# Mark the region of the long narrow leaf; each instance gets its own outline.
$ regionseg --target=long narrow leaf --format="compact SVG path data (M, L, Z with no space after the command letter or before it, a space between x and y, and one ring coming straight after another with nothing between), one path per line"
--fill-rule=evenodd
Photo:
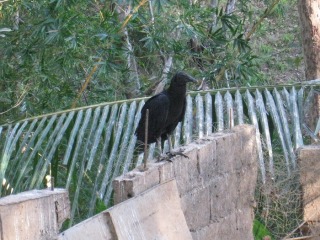
M266 176L265 163L264 163L262 147L260 134L257 117L255 111L254 102L253 98L248 90L246 92L246 96L249 114L250 119L252 124L255 126L256 130L256 138L258 154L259 161L261 174L262 178L262 181L265 185L266 180Z
M297 104L297 93L295 88L293 87L290 94L290 100L292 105L292 109L294 126L294 133L295 145L295 149L297 149L302 146L303 146L303 142L301 130L300 125L299 112Z
M105 196L105 192L107 187L110 183L111 172L117 153L118 147L120 143L120 139L122 132L125 118L127 110L127 104L123 104L125 105L122 105L121 113L119 119L119 120L117 123L117 128L116 135L112 150L108 160L106 170L104 174L104 178L103 178L99 192L101 193L99 194ZM106 204L108 203L106 202L105 202Z
M11 161L12 169L11 167L12 171L11 174L14 174L15 170L14 172L13 168L18 168L19 164L19 162L21 159L23 154L26 150L27 142L30 138L31 133L36 125L36 124L38 121L38 119L34 119L30 125L28 131L22 135L24 135L24 136L19 148L16 152L16 155L12 162Z
M281 92L283 96L284 102L287 109L288 114L291 114L288 116L292 116L293 111L291 102L290 98L290 94L287 89L287 88L284 87L282 91Z
M299 115L300 127L301 129L301 127L304 122L304 110L303 106L304 94L304 87L303 87L299 89L297 97L297 103Z
M192 111L193 113L192 104L192 99L190 95L187 95L186 106L186 110L183 124L184 134L184 142L185 144L189 144L192 140L192 132L193 120Z
M75 170L76 161L78 160L78 156L80 152L81 147L83 143L84 134L88 126L88 124L91 118L92 110L93 109L87 109L85 115L84 120L79 131L79 132L76 143L73 156L70 163L67 180L66 181L66 188L69 189L71 182L74 170Z
M21 138L23 133L24 128L27 126L28 122L29 121L24 121L22 125L19 129L10 145L9 150L7 153L7 157L10 161L10 165L13 166L15 165L15 159L11 159L11 156L13 152L16 148L16 144L19 138Z
M223 108L223 100L221 95L219 91L215 96L215 108L217 119L217 131L221 131L224 130L224 125Z
M267 114L264 103L262 95L259 90L256 90L255 95L256 93L256 106L261 119L262 126L263 132L265 138L265 142L266 142L269 159L269 171L272 179L274 179L275 178L274 173L274 169L273 154L271 141L270 132L268 121Z
M26 158L30 156L30 151L32 155L35 146L34 145L35 140L38 138L40 132L43 128L47 120L47 117L44 117L40 122L35 131L33 132L31 136L32 136L27 145L25 146L22 157L21 157L16 169L14 172L13 177L15 185L14 192L18 192L22 190L21 187L20 181L22 177L23 176L27 176L26 170L29 165L29 163L31 158ZM17 175L17 180L16 178Z
M212 132L212 126L213 122L212 117L212 98L211 94L207 93L205 96L205 135L207 136L211 134Z
M42 131L41 132L39 139L34 147L34 148L31 149L31 153L24 164L24 165L21 170L19 168L19 174L17 182L18 186L20 182L21 181L23 176L25 176L25 172L24 171L26 170L30 163L38 152L39 149L42 144L47 136L47 135L56 119L57 119L57 115L53 115L55 116L52 116L49 122L46 126L44 130ZM32 178L30 184L28 181L27 184L29 185L29 189L32 185L33 187ZM34 173L37 173L36 172L34 169ZM34 174L34 175L35 177L36 175Z
M67 165L69 161L71 152L73 148L75 139L79 131L79 127L81 123L83 115L83 110L80 110L77 115L77 117L74 125L73 126L68 142L66 151L64 157L63 161L62 161L64 165Z
M49 152L43 160L44 160L40 173L40 175L38 171L38 179L36 184L36 188L39 188L43 178L44 178L45 174L48 169L49 164L51 164L51 161L56 150L65 132L71 121L72 120L75 113L74 111L73 111L69 113L67 118L59 130L56 136ZM47 144L50 145L52 144Z
M181 143L180 141L182 132L182 126L181 122L179 122L174 132L174 141L173 148L177 148Z
M294 150L291 138L287 116L286 112L285 111L284 104L281 97L280 93L278 92L276 88L273 91L273 95L275 96L275 100L277 108L279 112L280 118L284 132L284 136L288 150L289 150L289 155L292 162L293 167L295 170L296 164L296 158L294 152Z
M80 129L75 149L75 153L72 158L68 176L66 184L66 188L69 189L69 188L73 174L80 149L83 143L84 134L88 126L88 124L91 118L92 110L93 109L88 109L86 112L85 116L84 121ZM73 202L71 208L70 219L69 226L71 226L73 222L76 208L77 208L78 204L78 199L81 187L81 184L83 176L85 165L85 161L80 161L80 167L79 171L77 175L78 179L76 187L76 190L74 194Z
M94 159L94 157L98 148L99 143L100 139L105 123L109 110L109 106L105 106L102 113L100 120L100 122L97 128L97 130L94 136L94 140L92 146L90 154L88 161L87 168L87 170L90 170Z
M284 132L283 130L281 121L273 98L269 90L265 90L265 94L267 101L267 106L271 115L272 119L277 131L280 141L284 155L288 174L289 176L291 175L290 164L287 147L284 138Z
M128 146L129 138L132 130L132 126L134 121L134 115L136 108L136 102L132 102L129 109L127 116L128 121L124 135L122 139L122 141L120 149L119 154L115 163L115 165L112 176L111 177L111 181L115 179L119 174L120 168L123 163L124 165L125 156ZM112 189L110 186L107 190L105 197L105 202L109 202L111 197Z
M237 90L235 96L235 101L237 110L237 114L238 122L239 125L244 123L243 105L242 97L239 90Z
M224 96L224 100L226 103L227 119L227 124L228 128L230 128L234 127L234 113L233 100L232 96L229 91L227 91Z
M9 132L10 132L7 136L4 146L3 152L1 160L0 169L0 194L1 196L2 188L2 184L5 179L5 173L8 165L9 159L9 153L11 144L14 139L14 135L20 124L18 123L19 124L15 124L14 128L11 130L11 126L10 125Z
M117 104L112 107L111 114L108 121L107 120L104 138L105 140L103 144L102 151L99 161L98 165L97 174L93 188L92 195L92 197L90 201L89 206L88 216L92 216L94 211L94 209L97 197L98 197L103 200L103 195L99 195L98 189L98 185L102 184L101 183L101 174L104 168L105 168L107 156L107 150L109 147L109 145L111 133L115 123L116 115L118 111L118 106Z
M49 150L52 145L54 142L56 136L62 127L66 114L62 114L58 119L58 121L54 129L51 133L50 136L46 135L42 136L45 138L48 138L48 142L43 152L40 153L40 158L38 161L32 177L30 185L30 189L37 187L36 184L39 178L39 172L42 172L42 166L46 166L46 154L51 150Z
M201 95L199 93L196 97L195 102L196 100L196 119L198 136L200 139L203 138L204 133L203 129L204 121L204 114L203 103L203 99Z
M134 163L132 163L133 154L135 145L136 145L137 138L134 133L134 132L138 125L140 119L141 111L142 108L144 104L144 102L140 102L139 106L138 107L136 115L134 117L135 121L134 122L133 131L130 141L129 146L125 160L123 169L123 173L124 173L128 172L129 168L134 166L129 166Z
M92 120L90 129L86 139L82 147L83 147L82 152L82 159L80 159L80 164L79 162L80 168L78 174L78 179L75 192L72 206L70 216L70 224L71 226L75 213L75 211L78 205L79 200L78 202L83 177L86 173L86 166L88 157L95 133L96 131L97 125L101 110L100 106L95 109Z

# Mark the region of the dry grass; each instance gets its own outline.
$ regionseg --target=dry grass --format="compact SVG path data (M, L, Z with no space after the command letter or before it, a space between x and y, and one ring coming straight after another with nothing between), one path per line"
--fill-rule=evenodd
M252 38L252 44L255 54L259 56L261 60L259 62L263 74L268 84L273 84L293 82L299 82L305 80L304 71L304 67L302 47L300 37L300 27L298 11L296 2L287 0L282 0L275 9L271 16L264 20L264 21ZM259 1L256 6L256 13L262 13L266 7L265 1Z

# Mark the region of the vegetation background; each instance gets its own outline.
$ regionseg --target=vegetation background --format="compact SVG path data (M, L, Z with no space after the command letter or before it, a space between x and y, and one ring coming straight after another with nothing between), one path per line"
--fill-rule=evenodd
M161 90L176 70L186 71L202 81L193 90L197 90L237 86L272 85L282 83L291 83L305 80L297 2L288 0L265 0L257 1L241 0L185 1L146 0L134 1L94 1L72 0L19 1L9 0L0 2L0 124L12 122L29 117L70 108L149 95ZM299 193L296 175L292 174L291 178L284 177L275 186L257 188L258 206L256 211L255 232L258 239L272 234L276 239L295 228L301 220ZM101 210L106 207L101 202ZM277 145L277 138L273 144ZM284 157L279 154L278 158Z
M9 1L0 1L0 123L5 123L28 117L70 108L74 106L83 106L108 101L113 101L149 95L155 91L161 89L175 71L182 70L188 72L204 82L195 88L202 89L232 86L247 86L300 81L304 79L302 50L300 40L299 20L296 2L287 0L235 1L192 1L188 0L176 1L157 0L151 1L84 1L62 0L40 1Z

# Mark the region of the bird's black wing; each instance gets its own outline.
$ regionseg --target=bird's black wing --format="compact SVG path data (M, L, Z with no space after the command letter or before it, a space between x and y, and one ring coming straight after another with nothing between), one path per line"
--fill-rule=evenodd
M168 97L165 91L161 93L154 96L147 101L141 111L141 117L137 128L135 133L138 140L144 142L145 134L145 128L146 110L149 109L149 113L148 136L148 143L156 142L156 139L160 137L165 127L166 120L168 115L170 102Z
M184 118L185 113L186 109L186 97L184 100L182 111L180 116L178 122L181 122Z
M169 122L167 126L166 127L165 131L164 131L162 136L160 137L164 140L167 139L167 134L172 134L172 133L175 129L178 124L178 123L182 121L184 117L186 109L186 99L185 99L182 104L181 109L182 109L180 114L177 118L170 120L168 120ZM167 117L170 118L170 116Z

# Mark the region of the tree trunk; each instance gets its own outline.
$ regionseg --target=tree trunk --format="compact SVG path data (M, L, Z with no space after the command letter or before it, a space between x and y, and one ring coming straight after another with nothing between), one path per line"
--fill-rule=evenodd
M311 80L315 79L320 78L320 2L317 0L298 0L298 8L300 17L302 38L303 49L304 53L305 68L305 74L306 80Z
M298 0L298 8L300 17L302 40L304 54L305 70L305 76L306 80L311 80L320 78L320 4L319 0ZM313 131L315 128L317 123L320 116L320 94L315 92L314 97L314 103L311 109L307 109L306 111L309 116L306 120L307 124ZM317 135L320 133L314 133Z

